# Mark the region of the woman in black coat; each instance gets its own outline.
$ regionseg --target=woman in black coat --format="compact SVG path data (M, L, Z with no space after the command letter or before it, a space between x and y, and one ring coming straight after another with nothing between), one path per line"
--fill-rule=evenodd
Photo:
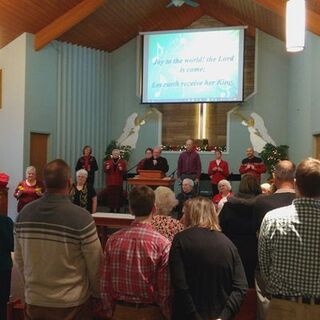
M184 210L184 217L187 229L177 234L174 238L170 252L169 261L171 280L174 290L174 295L172 305L172 320L196 320L221 319L226 320L231 319L239 310L247 288L247 284L242 264L236 248L228 238L221 233L216 213L212 201L206 198L200 197L188 200L188 204Z
M254 225L254 214L253 207L257 195L261 194L261 189L255 176L247 174L244 174L241 180L239 188L239 192L229 199L225 204L219 216L220 225L223 233L232 241L237 248L241 258L245 271L250 289L254 287L254 274L258 259L257 254L257 247L258 241Z
M94 186L95 174L95 173L98 169L98 167L96 159L92 154L92 148L87 145L83 147L83 156L80 157L77 162L75 170L77 171L81 169L85 169L88 173L87 182L89 185Z

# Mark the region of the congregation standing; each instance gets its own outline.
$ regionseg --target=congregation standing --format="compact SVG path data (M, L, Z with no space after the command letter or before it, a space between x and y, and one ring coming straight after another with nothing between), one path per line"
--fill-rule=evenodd
M48 163L44 173L45 189L20 210L16 223L15 260L24 278L26 303L26 319L61 319L92 319L92 304L101 306L105 319L155 319L224 319L232 319L240 309L248 287L255 288L257 296L257 320L320 318L317 276L320 270L317 258L319 219L320 161L313 159L303 160L296 168L290 160L279 161L274 170L274 187L277 191L262 194L260 185L261 175L266 170L262 160L254 155L252 148L247 148L247 157L243 160L239 170L242 176L238 192L232 193L228 178L229 170L228 165L221 157L221 152L215 152L215 158L209 165L208 171L214 190L219 190L212 200L198 196L194 187L200 180L197 152L192 139L188 139L189 148L180 155L178 176L182 183L181 193L176 197L171 188L159 187L154 191L146 186L134 187L129 194L129 208L135 219L131 226L120 230L110 236L104 249L104 258L94 221L89 213L95 213L97 197L92 184L88 182L89 172L83 168L77 170L77 182L71 187L71 172L69 166L60 159ZM123 180L127 167L120 155L120 150L114 149L110 160L104 162L107 186L111 195L109 205L115 212L120 211L123 192ZM10 253L13 249L12 222L0 220L0 231L4 225L8 235L1 231L0 255L6 268L0 264L1 278L12 268ZM146 157L138 164L141 170L159 169L166 173L169 168L166 159L161 156L161 148L146 149ZM28 187L37 185L34 170L31 174L31 184L27 174ZM1 313L8 298L1 290ZM87 166L92 156L90 146L83 164Z

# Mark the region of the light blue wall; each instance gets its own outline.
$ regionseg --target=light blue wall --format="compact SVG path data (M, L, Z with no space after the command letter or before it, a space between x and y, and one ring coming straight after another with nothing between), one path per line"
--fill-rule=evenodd
M34 38L32 34L26 34L27 39L26 56L26 81L25 104L25 142L24 167L30 165L29 161L30 157L30 133L32 132L49 134L49 145L47 158L50 160L56 156L56 144L57 102L57 61L58 63L57 51L55 47L55 43L52 43L40 51L33 50Z
M269 133L278 145L287 144L287 131L283 129L286 128L287 124L288 87L288 73L289 69L288 60L289 56L285 48L285 43L260 31L257 33L258 53L257 93L248 104L248 109L249 109L259 114L264 120Z
M319 61L320 53L320 38L308 32L306 34L306 47L304 51L290 56L289 63L290 68L289 75L289 90L288 113L288 143L290 146L290 151L293 161L298 162L304 158L313 155L313 139L312 134L320 134L320 126L319 122L320 116L320 92L319 88L320 78L320 65Z
M48 159L51 160L58 157L66 160L74 169L76 161L82 153L82 147L87 144L91 146L97 159L100 169L96 177L96 187L100 188L104 185L102 165L107 137L108 105L108 53L102 51L90 49L56 41L53 42L39 52L35 52L33 48L33 35L27 33L26 72L26 92L25 143L25 150L24 157L26 166L29 160L29 148L30 132L46 133L50 134Z
M98 162L99 170L96 174L96 178L95 187L100 188L104 185L103 180L104 176L102 166L107 138L108 98L108 53L101 51L82 47L60 42L56 42L58 58L57 69L58 67L57 88L57 156L65 159L74 168L77 160L82 153L82 149L84 145L90 145L93 149L93 153Z
M257 41L258 51L258 79L257 94L250 100L244 103L240 108L241 113L248 116L252 112L256 112L262 116L271 135L278 144L287 144L287 123L286 118L288 95L288 57L285 52L284 43L259 31ZM127 117L134 112L143 114L148 106L141 105L139 100L136 96L136 40L132 40L111 54L110 59L110 103L112 123L110 127L110 139L116 139L121 133ZM224 155L225 159L229 161L231 171L237 174L241 159L245 157L245 150L250 144L249 133L238 118L231 116L229 124L230 128L229 137L229 152ZM159 141L159 123L156 117L141 128L137 147L133 153L130 165L134 164L143 157L145 147L157 145ZM171 172L175 169L179 153L173 152L164 152L164 156L168 159ZM214 156L209 153L201 153L203 172L206 172L209 162Z
M136 38L127 43L117 50L110 54L110 84L109 88L110 94L110 120L111 120L108 133L109 141L119 138L125 125L127 117L135 112L142 116L150 109L150 105L143 105L140 103L140 99L136 94L136 68L137 63L136 56ZM158 114L153 114L148 119L145 125L141 126L139 134L140 137L137 144L136 148L132 154L131 160L129 166L133 166L141 159L146 147L158 145L160 141L158 135L159 129Z

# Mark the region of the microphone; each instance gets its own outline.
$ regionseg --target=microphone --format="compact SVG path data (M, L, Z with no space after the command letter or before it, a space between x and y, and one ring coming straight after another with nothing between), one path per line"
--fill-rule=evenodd
M129 172L138 166L138 164L136 164L136 165L130 168L125 172L124 176L124 180L127 180L128 178L132 178L136 175L135 173L131 173Z
M168 176L172 178L173 178L175 173L176 173L177 169L177 168Z

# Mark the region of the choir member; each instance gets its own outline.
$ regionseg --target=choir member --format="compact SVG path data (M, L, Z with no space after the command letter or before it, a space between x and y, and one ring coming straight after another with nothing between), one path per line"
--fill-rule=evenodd
M23 207L27 204L39 198L43 195L45 188L44 189L44 184L39 180L37 180L36 173L36 168L32 166L28 166L26 170L26 179L20 181L16 189L15 190L14 197L18 200L17 211L18 212L20 212Z
M153 151L153 155L150 159L146 159L144 162L143 166L143 170L159 170L163 172L164 173L168 172L169 168L166 158L162 157L161 154L161 147L157 146L158 147L154 147Z
M87 145L83 147L83 156L80 157L77 162L76 167L76 171L80 170L81 169L85 169L88 173L87 183L93 186L94 185L95 173L98 169L97 161L96 160L94 156L92 156L92 148Z
M196 184L198 184L200 179L201 171L201 164L200 157L197 151L196 150L193 139L187 139L185 144L186 150L180 154L178 161L177 172L177 176L178 178L181 182L186 178L192 179Z
M223 180L228 178L229 174L229 169L228 162L223 160L222 157L222 153L220 150L216 150L215 153L215 160L211 161L209 164L208 170L208 174L211 180L212 189L213 197L214 195L219 194L218 185L219 181Z
M143 170L144 165L145 161L152 158L153 154L153 149L149 147L145 150L145 158L144 158L141 160L139 162L137 166L136 172L139 173L139 170Z
M239 169L240 174L248 174L252 175L256 177L258 182L260 182L261 177L261 173L262 174L266 172L266 167L261 158L257 157L254 155L254 151L252 147L250 147L246 149L247 158L243 159L241 165Z
M111 212L119 212L122 205L123 197L123 177L126 172L127 168L126 162L120 157L120 150L115 148L112 152L111 159L104 161L104 170L106 174L106 183L107 187L106 191L107 205L110 209Z
M75 204L79 206L87 209L90 213L94 213L96 212L97 204L97 197L96 192L93 186L87 183L87 179L88 175L87 171L83 169L81 169L76 172L76 183L73 184L71 188L70 193L71 201Z

